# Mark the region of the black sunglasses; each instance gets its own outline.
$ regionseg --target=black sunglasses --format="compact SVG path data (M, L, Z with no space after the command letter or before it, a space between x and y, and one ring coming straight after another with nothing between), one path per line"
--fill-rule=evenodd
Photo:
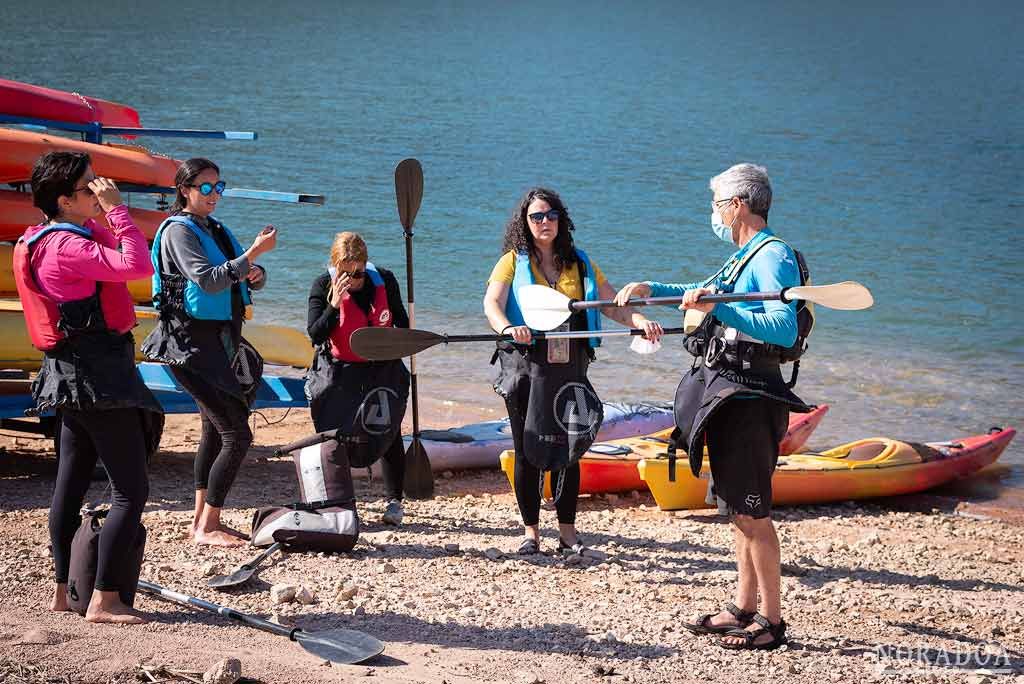
M557 222L560 217L560 212L556 209L551 209L546 212L535 212L527 215L528 217L533 223L538 224L542 222L545 218L552 222Z
M226 185L224 181L219 181L215 184L205 182L199 185L190 185L187 187L198 188L201 195L206 196L210 195L215 190L219 195L223 195Z
M353 279L362 279L367 275L365 270L350 271L352 272L344 271L338 271L339 276L343 274L348 276Z
M80 188L74 188L72 195L73 195L79 192L84 192L87 196L91 196L95 194L93 190L87 185Z

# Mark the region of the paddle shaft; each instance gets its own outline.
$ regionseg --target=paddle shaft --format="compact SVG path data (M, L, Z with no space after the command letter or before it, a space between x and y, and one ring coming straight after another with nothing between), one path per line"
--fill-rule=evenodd
M645 333L642 329L633 328L602 331L587 331L549 332L532 332L533 339L583 339L594 337L640 336ZM489 341L514 341L513 335L485 334L478 335L464 335L444 336L438 343L478 342ZM684 334L684 328L667 328L663 330L663 335Z
M405 231L407 282L409 312L408 310L410 328L415 328L414 297L413 256L413 246L412 241L413 233L411 227ZM415 354L410 359L410 384L412 407L413 438L414 442L420 439L416 361ZM416 448L414 443L411 448Z
M771 292L721 293L703 295L697 300L702 303L723 303L747 301L766 301L777 300L788 301L785 296L786 290ZM627 306L666 305L681 304L684 298L680 296L667 296L665 297L652 297L631 299L627 301ZM617 306L613 300L602 300L592 301L572 300L569 304L570 309L574 311L613 306Z
M180 604L191 606L229 618L255 628L294 640L297 629L285 627L235 610L177 592L143 580L138 580L138 588L146 592Z
M251 561L243 565L242 568L247 569L255 569L270 556L281 548L282 544L280 542L276 542L265 550L258 556Z

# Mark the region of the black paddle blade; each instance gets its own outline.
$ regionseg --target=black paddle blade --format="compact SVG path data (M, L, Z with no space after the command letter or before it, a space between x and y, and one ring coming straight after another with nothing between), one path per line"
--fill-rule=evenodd
M395 170L395 182L397 205L401 223L406 232L410 232L421 204L423 193L423 176L421 164L417 159L407 158L399 163Z
M414 329L374 327L364 327L354 331L350 337L350 345L355 354L369 360L388 360L408 357L444 341L445 337L429 331Z
M243 584L251 578L263 561L281 548L283 544L276 542L260 553L257 557L240 567L235 571L227 575L221 575L213 577L208 580L207 586L211 588L220 589L228 589Z
M434 480L431 465L425 449L420 439L414 436L412 442L408 448L405 455L404 492L411 499L427 500L434 497Z
M296 630L292 638L308 652L330 662L342 664L354 664L363 662L381 654L384 650L384 644L373 636L359 631L338 628L324 631L306 632L300 629Z

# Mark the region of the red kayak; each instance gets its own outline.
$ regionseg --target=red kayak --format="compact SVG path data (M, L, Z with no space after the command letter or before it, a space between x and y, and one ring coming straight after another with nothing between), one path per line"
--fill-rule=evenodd
M45 220L41 211L32 204L32 199L30 193L7 190L0 190L0 242L16 242L28 227L40 224ZM148 240L152 241L156 230L168 214L153 210L131 208L129 212L134 222L146 236ZM101 225L106 225L104 217L96 217ZM11 264L7 264L8 270Z
M44 119L81 124L100 123L106 126L119 127L141 127L139 115L137 111L127 105L82 95L4 79L0 79L0 113L16 116Z

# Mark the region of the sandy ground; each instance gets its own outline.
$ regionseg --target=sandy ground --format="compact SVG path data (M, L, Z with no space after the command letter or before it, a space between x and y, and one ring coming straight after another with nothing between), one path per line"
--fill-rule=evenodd
M141 596L136 605L154 618L141 628L89 624L76 615L45 610L53 586L46 520L56 464L46 440L0 437L0 462L0 598L0 682L146 682L140 664L199 674L225 656L239 658L245 678L265 682L517 682L741 682L773 679L797 682L1024 682L1024 526L966 515L955 499L932 496L861 505L847 504L776 511L783 552L784 615L791 626L789 647L773 653L732 653L679 627L680 620L724 604L735 579L730 528L709 511L661 513L648 495L581 498L579 527L587 543L608 557L571 562L555 555L554 511L543 512L545 555L522 559L513 554L521 537L516 506L506 480L497 471L442 476L434 501L407 503L406 523L397 530L379 525L383 492L380 481L356 483L364 534L354 553L346 555L288 554L269 562L250 583L229 595L206 588L206 571L230 569L255 555L251 549L223 550L192 546L186 537L192 506L192 452L199 428L196 416L170 417L161 452L151 467L151 495L143 520L149 531L143 577L180 591L311 630L343 627L367 631L387 643L385 655L362 666L330 666L286 640L163 600ZM247 531L254 507L291 501L298 495L291 459L273 457L271 448L309 432L308 412L295 410L274 426L258 425L255 445L229 499L228 522ZM493 416L486 408L460 409L442 403L426 407L424 425L440 427ZM273 606L268 589L279 581L303 585L316 593L316 603ZM164 675L153 679L188 682L188 675ZM104 487L97 482L89 496L98 500ZM269 410L266 417L276 421L285 413Z

